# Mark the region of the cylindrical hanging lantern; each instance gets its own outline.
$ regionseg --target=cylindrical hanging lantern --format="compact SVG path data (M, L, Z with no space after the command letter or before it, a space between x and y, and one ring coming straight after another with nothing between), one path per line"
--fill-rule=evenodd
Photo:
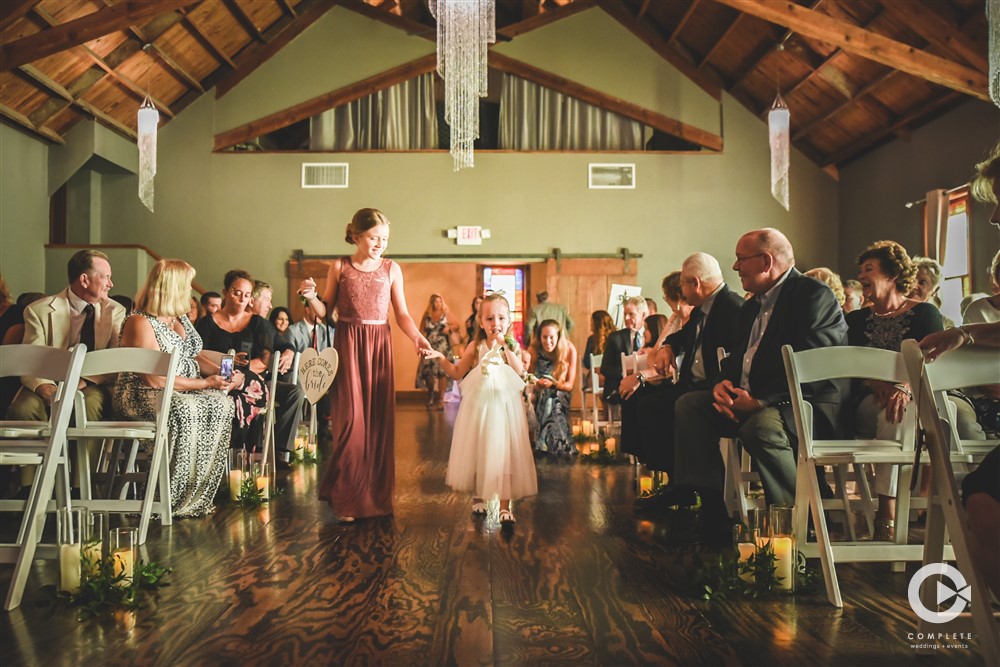
M152 213L154 209L154 179L156 172L157 129L159 118L159 114L147 95L138 111L137 125L138 129L139 168L139 183L138 192L140 200Z
M775 99L768 116L769 138L771 165L771 193L787 212L789 208L789 193L788 189L789 173L790 131L790 112L779 92Z

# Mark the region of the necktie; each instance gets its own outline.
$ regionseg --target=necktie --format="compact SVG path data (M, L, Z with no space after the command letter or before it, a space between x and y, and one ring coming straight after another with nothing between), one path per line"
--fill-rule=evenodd
M312 347L318 351L318 331L319 327L318 323L313 326L312 341Z
M633 352L638 351L642 346L642 335L637 331L634 335L633 348Z
M82 329L80 335L80 343L86 345L88 351L95 350L95 308L93 304L87 304L84 309L84 313L85 317Z

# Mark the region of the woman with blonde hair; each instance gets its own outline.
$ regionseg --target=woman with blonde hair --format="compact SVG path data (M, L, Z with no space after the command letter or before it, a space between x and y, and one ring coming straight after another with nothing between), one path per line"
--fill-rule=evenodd
M538 379L534 386L535 410L538 428L533 448L538 452L554 454L576 454L569 423L570 397L576 379L577 349L568 339L557 321L549 319L541 322L529 350L531 361L529 369Z
M817 267L804 272L804 275L811 277L827 285L833 292L839 304L844 308L846 298L844 286L839 275L826 267Z
M244 380L238 370L230 380L217 374L215 369L201 366L197 357L202 349L202 340L186 316L190 308L191 284L196 270L181 260L164 259L157 262L136 297L135 312L124 321L119 347L137 347L166 351L177 349L180 355L169 414L169 457L171 508L175 516L201 516L214 511L213 500L224 471L230 440L235 401L226 394ZM130 420L155 421L154 413L164 382L162 377L125 372L119 375L114 390L114 408L119 415ZM143 441L143 447L151 447L152 441Z
M450 359L453 355L450 335L457 330L457 324L452 321L449 309L443 298L437 294L431 294L428 304L421 321L421 329L431 347ZM416 379L416 388L428 391L428 409L443 409L442 399L447 390L449 378L437 363L432 359L423 358L419 364Z

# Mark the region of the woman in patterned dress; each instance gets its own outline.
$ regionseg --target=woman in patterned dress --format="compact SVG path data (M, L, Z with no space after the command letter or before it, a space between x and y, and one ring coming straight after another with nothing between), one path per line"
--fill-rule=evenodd
M319 319L326 317L326 304L331 304L339 314L333 345L339 354L340 366L331 389L334 440L333 451L320 483L319 498L330 502L339 523L351 523L357 518L392 514L394 485L394 417L395 403L392 340L387 318L391 302L397 324L414 343L417 353L431 347L415 324L406 307L402 272L398 264L381 256L388 244L389 221L379 210L366 208L356 212L346 229L346 241L357 246L354 254L333 261L327 275L324 300L318 301L315 281L309 278L301 282L299 294L309 300Z
M569 425L570 395L576 379L577 351L572 342L568 340L557 321L549 319L541 322L530 350L531 361L530 372L538 378L534 385L535 412L538 428L533 448L538 452L554 454L575 454L576 450Z
M176 348L180 351L168 423L168 453L172 512L177 517L202 516L214 510L213 500L224 472L231 432L235 403L226 393L243 381L242 374L237 371L231 381L200 367L197 358L202 349L202 341L187 317L191 284L195 271L188 263L178 260L160 260L154 266L136 298L135 311L123 324L120 346L146 348L169 352ZM114 392L114 409L123 419L155 421L154 407L158 404L164 378L133 373L121 373L117 380ZM143 446L151 450L152 441L144 441Z
M432 294L421 322L421 328L431 347L449 359L453 356L453 351L450 336L452 332L457 330L457 326L451 321L448 307L440 295ZM428 391L428 408L443 409L442 398L447 390L449 378L433 359L422 359L418 367L416 379L416 388Z
M846 314L849 345L899 351L903 339L922 339L925 335L942 329L941 315L936 306L906 297L915 284L917 270L904 248L894 241L879 241L867 248L858 258L859 278L865 299L872 305ZM893 384L875 380L856 382L852 395L857 404L855 430L860 437L899 441L902 436L903 413L912 396L909 387L904 384ZM875 540L891 540L894 535L895 500L898 469L892 464L876 464L875 469L875 485L878 498Z

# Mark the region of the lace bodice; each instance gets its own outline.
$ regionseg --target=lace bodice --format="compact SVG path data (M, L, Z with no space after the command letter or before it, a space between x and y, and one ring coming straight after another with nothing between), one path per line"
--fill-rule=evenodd
M370 272L364 272L355 268L348 257L343 257L336 304L340 320L349 321L385 321L388 317L391 281L390 272L393 260L384 259L378 268Z

